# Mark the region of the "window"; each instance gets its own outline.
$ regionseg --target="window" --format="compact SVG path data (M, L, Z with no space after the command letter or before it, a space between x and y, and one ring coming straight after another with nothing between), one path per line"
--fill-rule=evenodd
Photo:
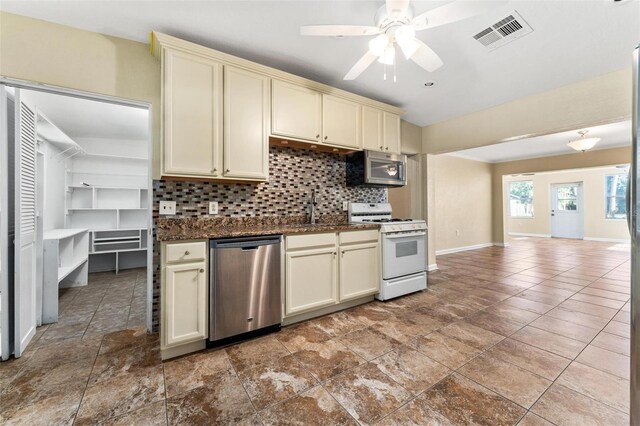
M518 181L516 182L511 182L509 186L509 211L511 217L533 217L533 181Z
M605 217L608 219L626 219L626 194L628 178L628 175L624 174L618 174L614 175L607 175L605 178Z
M556 208L560 211L577 211L577 201L578 185L573 185L571 186L564 186L556 188L557 194L557 204Z

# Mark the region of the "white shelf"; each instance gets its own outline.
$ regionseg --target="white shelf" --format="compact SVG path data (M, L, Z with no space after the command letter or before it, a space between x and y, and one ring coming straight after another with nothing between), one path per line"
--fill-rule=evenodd
M70 208L66 210L73 211L93 211L91 210L100 211L131 211L129 210L138 211L143 210L145 211L149 209L143 208L96 208L90 207L92 208Z
M47 231L43 232L43 240L58 240L62 239L69 238L87 231L89 230L85 228L77 228L75 229L54 229Z
M126 160L141 161L148 161L148 158L131 156L112 155L110 154L88 153L85 153L85 157L94 157L110 159Z
M115 186L93 185L88 186L84 185L70 185L67 187L74 189L103 189L126 190L136 190L147 191L148 189L149 188L135 187Z
M140 248L126 249L119 250L99 251L89 253L89 255L111 254L116 253L124 253L131 252L146 251L148 247L144 247Z
M62 266L58 268L58 280L59 282L63 280L74 271L88 261L89 260L85 258L80 260L74 264L73 264L69 266Z

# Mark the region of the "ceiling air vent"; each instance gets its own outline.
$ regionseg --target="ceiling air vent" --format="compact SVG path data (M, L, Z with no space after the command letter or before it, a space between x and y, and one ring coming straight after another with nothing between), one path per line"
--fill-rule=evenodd
M509 15L487 28L474 35L474 39L489 49L493 50L506 44L524 35L531 33L533 30L517 12L513 11Z

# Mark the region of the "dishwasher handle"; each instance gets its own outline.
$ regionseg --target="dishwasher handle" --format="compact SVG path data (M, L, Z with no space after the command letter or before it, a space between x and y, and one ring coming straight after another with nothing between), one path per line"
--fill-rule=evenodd
M277 235L278 236L268 236L229 238L223 239L211 240L211 248L216 249L225 249L238 248L244 251L256 250L260 247L269 245L280 244L281 240L281 236Z

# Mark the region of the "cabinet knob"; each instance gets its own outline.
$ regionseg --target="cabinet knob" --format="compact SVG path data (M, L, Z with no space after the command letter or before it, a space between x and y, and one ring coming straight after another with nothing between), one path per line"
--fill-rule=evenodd
M217 168L213 168L212 170L214 173L217 172Z
M186 256L190 255L190 253L187 249L187 251L185 251L184 255Z
M382 150L385 148L382 146L380 146L380 149Z
M328 138L328 136L324 136L324 140L327 140Z
M390 149L387 147L384 149L388 151Z
M317 134L316 137L316 139L320 138L320 134Z
M226 169L225 172L228 173L230 172L230 169Z
M200 273L204 273L206 271L202 268L200 269L199 270Z
M341 251L341 256L344 257L345 251Z

